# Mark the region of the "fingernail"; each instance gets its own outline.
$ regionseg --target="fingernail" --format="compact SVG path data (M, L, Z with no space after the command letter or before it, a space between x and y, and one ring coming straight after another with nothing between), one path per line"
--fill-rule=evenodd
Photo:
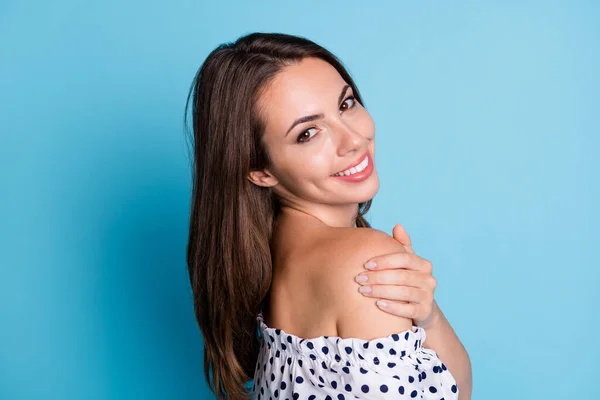
M367 282L368 278L368 276L366 275L360 274L362 275L357 275L355 279L357 281L355 282L362 283Z
M359 292L364 293L362 294L367 294L372 292L372 290L370 286L362 286L360 287L359 288Z
M376 262L372 261L370 261L366 263L365 266L368 269L373 269L377 266Z
M379 300L378 302L377 300L377 305L382 308L388 307L387 306L387 302L383 301L384 300Z

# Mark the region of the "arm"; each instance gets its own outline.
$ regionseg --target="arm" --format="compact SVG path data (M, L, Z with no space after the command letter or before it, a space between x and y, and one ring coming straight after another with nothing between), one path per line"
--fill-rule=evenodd
M401 225L397 224L393 230L393 235L396 240L403 245L404 249L396 254L389 254L369 260L375 263L379 272L374 271L367 273L372 290L371 296L391 300L385 310L393 315L412 317L415 324L421 326L425 331L427 336L423 346L435 351L451 372L457 382L460 400L470 400L472 390L472 376L470 360L467 352L434 299L433 292L435 285L431 286L426 283L432 271L431 263L417 256L414 251L408 234ZM420 297L414 292L409 296L405 285L419 287L423 290ZM387 291L382 291L382 287L387 287ZM427 292L427 296L422 295Z
M462 344L451 326L443 314L436 302L434 300L434 306L433 317L430 324L425 328L426 334L426 339L424 343L424 347L433 349L451 372L457 382L460 400L468 400L471 398L472 386L472 373L470 359L466 350Z
M353 337L368 340L389 335L408 329L413 325L411 318L397 314L386 312L378 308L373 308L373 304L380 296L368 297L356 296L354 274L364 270L355 268L356 260L365 260L377 254L393 254L406 253L405 249L396 241L386 234L376 230L360 229L346 235L349 239L335 245L337 256L330 266L335 268L322 276L320 280L326 286L321 289L327 294L328 302L335 311L338 333L342 337ZM467 353L439 308L433 300L433 310L427 324L424 328L427 336L423 346L434 350L455 378L459 391L459 400L469 400L471 396L471 368Z

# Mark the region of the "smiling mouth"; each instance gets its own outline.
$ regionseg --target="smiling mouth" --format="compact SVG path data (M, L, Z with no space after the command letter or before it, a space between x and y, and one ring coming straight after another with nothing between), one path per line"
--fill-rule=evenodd
M368 153L366 153L362 160L358 163L347 169L336 173L331 176L348 176L361 172L366 169L369 164L369 160Z

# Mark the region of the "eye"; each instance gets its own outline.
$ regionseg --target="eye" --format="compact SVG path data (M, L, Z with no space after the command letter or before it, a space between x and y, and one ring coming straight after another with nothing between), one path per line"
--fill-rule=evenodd
M314 127L312 127L304 131L299 135L297 139L297 143L304 143L308 141L313 137L316 135L316 128ZM313 131L314 129L315 133L311 135L309 131ZM307 135L308 133L308 137Z
M348 96L344 101L341 106L341 111L345 111L354 107L356 102L355 97L353 96ZM347 105L349 100L351 101L350 104L351 105ZM345 104L347 106L344 108Z

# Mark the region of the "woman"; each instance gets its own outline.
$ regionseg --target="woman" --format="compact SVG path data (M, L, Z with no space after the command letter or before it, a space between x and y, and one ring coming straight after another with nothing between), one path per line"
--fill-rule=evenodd
M332 53L308 40L290 35L254 33L218 47L209 55L196 75L186 106L192 96L194 151L193 193L187 258L197 319L205 341L205 374L211 388L219 398L297 399L396 398L470 398L470 367L466 352L433 300L434 281L428 261L414 257L407 234L399 232L403 244L382 232L370 228L364 217L380 185L374 163L374 124L350 75ZM363 263L383 253L390 256L378 258L379 269L385 269L386 261L397 265L403 256L404 269L364 273ZM373 305L377 292L400 302L378 308ZM355 278L357 274L368 277L370 285ZM355 290L358 281L361 288L372 288L371 293ZM248 393L245 384L253 377L252 392ZM402 289L403 295L393 294L390 288ZM436 351L445 357L443 364Z

